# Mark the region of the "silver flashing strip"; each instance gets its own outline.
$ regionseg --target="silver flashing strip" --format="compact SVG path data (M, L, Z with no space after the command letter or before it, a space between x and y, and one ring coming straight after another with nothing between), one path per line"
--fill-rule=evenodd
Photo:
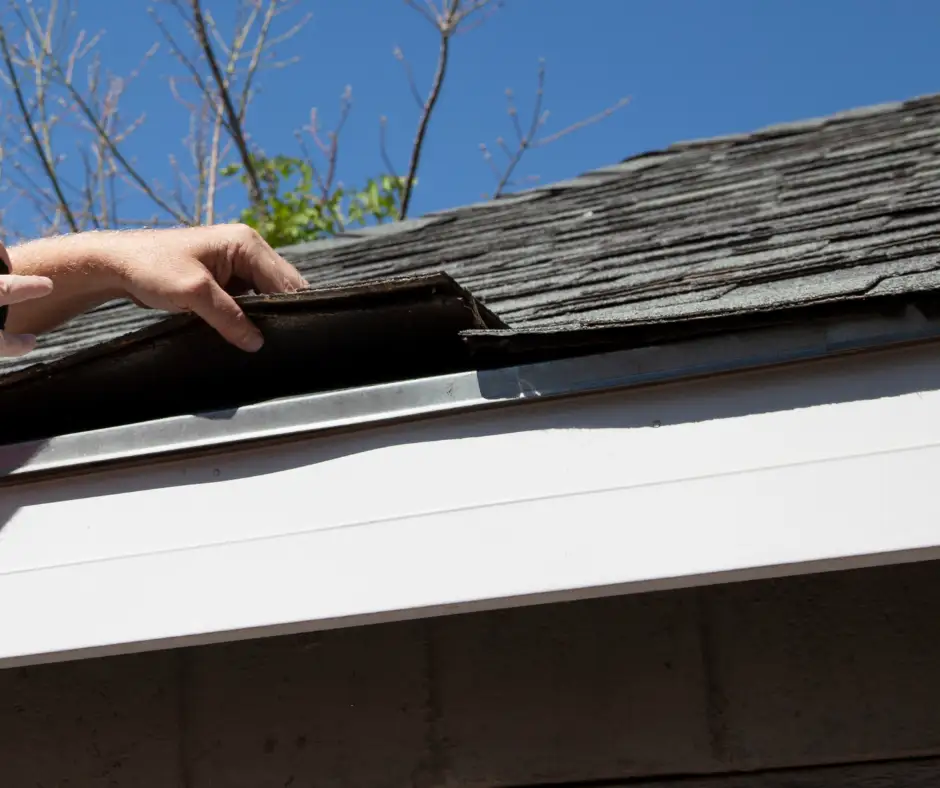
M245 406L235 410L183 416L56 437L48 440L0 446L0 485L30 480L39 476L198 451L223 449L246 443L378 425L439 414L600 392L816 359L908 343L940 339L940 319L929 319L911 306L903 317L839 320L796 327L768 328L677 343L484 371L475 371L287 398Z

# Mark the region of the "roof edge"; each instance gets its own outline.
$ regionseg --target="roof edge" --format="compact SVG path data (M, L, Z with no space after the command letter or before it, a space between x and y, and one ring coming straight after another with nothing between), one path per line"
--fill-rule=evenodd
M794 135L818 130L824 127L906 110L914 110L926 104L940 104L940 93L916 95L906 99L848 108L828 115L804 118L770 124L749 131L699 138L676 142L661 150L643 153L623 159L624 163L646 156L687 150L722 146L755 139Z
M702 336L671 343L473 371L319 393L257 403L230 411L179 416L0 447L0 487L52 476L85 472L103 467L144 464L170 456L191 455L311 435L361 429L446 414L630 388L785 365L910 344L940 340L940 314L927 315L912 304L898 314L861 316L849 321L839 318Z

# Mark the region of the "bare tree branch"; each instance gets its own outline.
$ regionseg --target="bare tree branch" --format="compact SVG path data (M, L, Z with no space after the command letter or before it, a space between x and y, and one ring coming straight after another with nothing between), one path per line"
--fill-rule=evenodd
M213 223L215 219L215 203L218 186L219 168L222 155L221 129L230 130L227 118L215 92L209 88L193 61L183 53L181 48L162 20L154 11L150 10L151 16L176 58L189 72L201 95L201 99L198 104L186 100L180 92L175 78L171 77L169 81L171 92L176 100L190 112L190 133L186 139L196 172L196 186L190 186L194 198L192 210L195 224ZM253 4L251 12L244 21L239 20L233 45L223 47L228 56L225 70L226 84L230 84L242 48L257 15L258 6ZM172 0L171 4L175 7L198 43L198 37L183 8L178 2ZM207 144L203 126L211 122L211 133ZM213 24L213 32L218 39L218 32ZM240 124L244 119L241 109ZM183 201L180 194L177 199Z
M53 167L66 157L53 153L52 127L62 124L69 126L69 116L78 115L77 129L92 133L92 141L77 146L85 180L84 188L73 188L60 177L63 195L71 188L85 204L80 213L72 212L78 226L115 226L118 222L116 181L118 168L124 169L135 186L163 209L174 215L173 209L152 189L122 154L119 146L140 127L144 119L143 113L129 124L122 124L118 108L120 97L139 73L141 67L156 53L156 45L146 52L141 63L125 79L103 74L99 57L95 53L87 70L87 97L76 85L74 76L78 62L91 51L102 34L89 37L81 30L70 43L64 39L70 33L68 1L51 0L43 18L36 3L26 0L26 12L15 2L10 5L23 26L23 37L28 56L22 62L33 70L35 83L32 101L38 121L37 131L46 159ZM87 155L88 150L94 155L95 165L91 167ZM46 102L53 102L56 109L49 115ZM63 21L57 16L63 6L67 15ZM53 92L53 85L59 85L64 92ZM17 49L11 48L13 58L17 57ZM64 50L63 57L59 56L58 49Z
M285 32L274 35L274 23L279 16L297 4L288 0L238 0L235 4L235 24L230 39L224 38L209 9L191 0L161 0L175 9L200 54L199 58L188 56L162 19L154 11L150 13L175 58L185 67L199 95L192 101L185 99L176 79L170 78L171 92L179 103L188 108L192 119L199 118L202 125L198 130L191 126L189 135L184 139L196 169L193 189L198 217L214 218L216 196L220 188L220 171L231 144L235 145L246 182L250 204L264 211L264 185L255 156L244 156L249 151L246 121L257 75L264 68L280 68L286 63L269 62L274 46L295 36L310 19L310 14L305 15ZM202 60L208 67L204 76ZM223 129L228 140L223 144ZM208 40L214 40L214 45L207 46Z
M64 74L57 60L53 60L52 67L63 81L74 102L97 133L99 138L118 162L129 177L138 187L147 196L162 209L183 224L189 224L187 217L173 208L164 200L160 197L123 155L109 133L102 125L99 119L72 83L64 79Z
M272 47L277 46L292 38L302 30L310 21L313 17L313 14L308 12L296 23L289 29L269 40L268 45ZM292 63L297 58L291 58ZM283 0L278 1L283 2Z
M15 94L18 107L51 186L55 192L59 208L65 216L70 228L74 232L79 232L79 226L62 190L61 185L50 160L37 133L29 111L26 105L10 52L4 28L0 24L0 46L6 69Z
M8 0L19 24L15 35L23 53L16 48L12 26L6 29L9 53L20 80L21 95L28 114L25 119L12 112L13 122L0 125L0 150L9 157L15 153L21 167L14 169L9 159L7 169L13 177L4 196L5 207L28 198L44 205L41 221L51 227L66 221L42 164L48 164L57 177L59 190L79 228L116 226L122 185L126 184L147 197L176 222L188 224L216 220L216 205L223 169L239 133L247 148L250 141L244 123L261 69L284 67L292 58L274 58L273 47L295 36L311 16L301 14L280 32L276 23L283 13L297 5L296 0L235 0L235 31L223 38L206 2L201 4L203 41L193 15L191 0L162 0L180 12L186 30L196 46L191 49L154 11L148 10L173 55L189 73L182 79L170 77L171 95L188 109L189 135L182 140L187 152L187 165L180 169L178 159L170 154L171 189L166 195L156 182L145 181L122 143L142 125L143 114L127 123L119 116L118 103L131 79L112 75L103 70L99 56L92 51L103 34L74 30L69 0ZM79 138L70 162L55 146L59 129ZM234 129L219 91L219 73L238 121ZM215 70L205 55L205 37L212 41ZM77 175L78 188L69 185L65 172ZM192 101L187 94L190 81L199 94ZM28 191L21 196L15 188L29 180ZM12 86L0 62L0 81ZM91 52L91 63L81 63ZM78 84L83 73L88 84ZM332 179L336 178L335 151Z
M442 31L437 65L431 88L421 113L412 149L404 186L399 213L399 220L406 218L410 204L414 183L420 163L424 143L431 117L440 95L446 73L448 63L450 40L450 34Z
M180 63L184 65L190 73L194 82L202 93L210 96L212 92L205 83L198 69L191 59L186 56L162 20L153 9L148 9L152 19L168 44L171 51Z
M95 199L93 188L95 180L95 170L88 156L88 151L84 148L79 148L84 170L84 184L82 192L85 202L83 213L94 229L98 230L102 229L97 213L94 209Z
M440 38L437 66L430 90L426 99L423 103L416 133L413 144L404 186L399 213L399 220L406 218L410 205L414 181L418 170L429 123L440 94L448 65L450 39L453 29L450 23L460 4L460 0L443 0L448 3L447 9L449 13L446 19L442 16L438 19L436 13L432 18L430 10L423 10L412 0L406 0L407 4L414 8L433 21L438 29ZM427 0L427 5L434 9L432 1Z
M427 98L423 102L417 129L412 147L408 169L405 179L398 219L405 219L407 215L430 121L442 89L447 70L451 37L466 29L465 21L475 13L488 7L492 10L499 7L499 0L441 0L441 9L436 7L433 0L425 0L424 6L419 5L417 0L405 0L406 4L417 11L437 28L439 35L439 48L437 66ZM413 92L420 102L417 89L413 87ZM400 59L404 62L403 54Z
M261 29L255 43L247 71L239 104L238 115L239 124L244 124L251 92L251 85L260 61L271 24L275 16L277 8L276 2L271 1L261 25ZM252 17L250 27L247 23L242 27L243 35L236 36L236 46L240 51L254 22ZM230 60L233 69L237 59L237 55Z
M19 183L19 195L31 203L39 214L51 232L56 232L61 211L56 210L55 215L51 216L46 212L46 207L39 198L46 196L41 186L35 182L19 162L13 161L13 169L26 181L27 187L23 187ZM52 200L53 207L57 209L56 201Z
M516 168L527 151L548 145L576 131L606 119L629 103L630 98L623 98L600 112L566 127L555 133L539 138L538 133L548 120L549 113L543 110L544 91L546 70L544 60L540 60L537 79L537 85L532 115L528 129L523 131L512 91L507 89L507 110L517 137L517 146L515 150L511 150L502 137L497 138L497 143L508 161L503 170L499 170L489 149L484 143L480 145L484 160L493 172L498 183L492 197L497 198L503 195L505 189L513 183L511 179Z
M186 114L181 125L180 150L174 146L162 164L166 187L144 175L130 140L146 117L126 114L129 77L105 69L97 45L103 33L73 29L70 0L7 0L14 13L5 31L0 81L11 87L11 97L0 133L0 166L7 164L0 186L0 234L20 231L8 223L28 211L42 232L159 224L166 221L189 224L218 221L222 189L246 187L252 215L265 214L270 191L276 187L247 125L263 71L284 67L296 59L274 49L297 34L311 17L301 12L283 27L280 22L288 8L296 8L301 0L159 0L177 9L181 21L149 11L173 58L182 64L169 79L169 92ZM418 107L413 138L400 154L392 147L386 118L379 119L379 151L384 172L396 178L399 219L410 213L425 144L450 71L452 37L474 29L502 6L500 0L402 0L405 5L435 27L438 44L434 72L420 76L398 46L392 52L402 66L410 96ZM544 71L541 67L532 117L520 112L510 91L506 97L512 130L489 147L479 146L493 174L497 196L521 182L518 174L527 151L547 145L619 111L626 100L550 134L545 131L548 114L543 108ZM330 200L322 209L333 212L338 189L340 137L352 108L349 90L342 96L338 121L323 131L315 109L308 130L297 134L306 161L299 175L311 205ZM125 196L135 199L138 191L160 210L149 222L136 207L126 207ZM352 195L356 221L364 221L363 206L361 195ZM235 205L225 206L223 219L244 207L244 194ZM240 179L228 180L226 175L240 169ZM329 221L343 223L343 213Z
M518 147L514 154L507 153L509 162L502 175L494 192L494 197L499 197L510 180L511 176L524 154L532 145L540 125L544 123L546 118L542 113L542 106L544 95L545 71L545 63L542 59L539 64L535 102L528 133L523 133L518 118L518 113L513 100L513 93L507 89L507 98L509 105L508 113L512 119L518 138ZM499 142L503 144L501 138Z
M321 192L321 197L325 201L329 198L335 178L338 160L339 142L339 136L348 118L352 105L352 87L347 85L341 97L340 114L336 125L333 130L327 133L327 142L320 137L319 118L316 107L310 110L310 124L305 128L310 134L318 148L327 160L327 173L325 179L319 175L318 170L314 167L314 174Z
M191 0L191 5L196 33L216 84L219 98L223 105L228 122L229 130L238 149L242 163L249 180L250 201L260 209L263 205L263 194L259 179L241 126L225 80L221 72L208 36L206 25L199 0Z
M209 157L206 169L207 171L205 201L205 222L212 225L215 221L215 204L218 185L218 177L221 154L221 143L222 115L217 110L213 112L214 118L212 129L212 134L209 145Z

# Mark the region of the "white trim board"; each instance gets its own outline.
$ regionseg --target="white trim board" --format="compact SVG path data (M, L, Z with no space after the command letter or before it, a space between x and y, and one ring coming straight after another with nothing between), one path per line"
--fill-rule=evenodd
M940 354L933 344L775 369L430 419L222 454L5 487L0 499L0 667L521 604L930 558L940 556L940 498L932 493L940 456Z

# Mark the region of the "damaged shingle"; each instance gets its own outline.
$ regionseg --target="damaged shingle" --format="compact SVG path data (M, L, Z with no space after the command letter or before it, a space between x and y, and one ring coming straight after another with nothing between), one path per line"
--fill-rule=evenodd
M0 423L0 444L46 438L54 435L195 412L218 411L273 398L453 372L469 366L469 350L459 337L463 330L506 327L446 274L432 274L363 283L348 287L315 289L290 295L245 297L240 300L248 316L260 326L265 336L265 348L253 355L233 348L203 321L182 314L49 363L37 365L0 377L0 411L17 415Z

